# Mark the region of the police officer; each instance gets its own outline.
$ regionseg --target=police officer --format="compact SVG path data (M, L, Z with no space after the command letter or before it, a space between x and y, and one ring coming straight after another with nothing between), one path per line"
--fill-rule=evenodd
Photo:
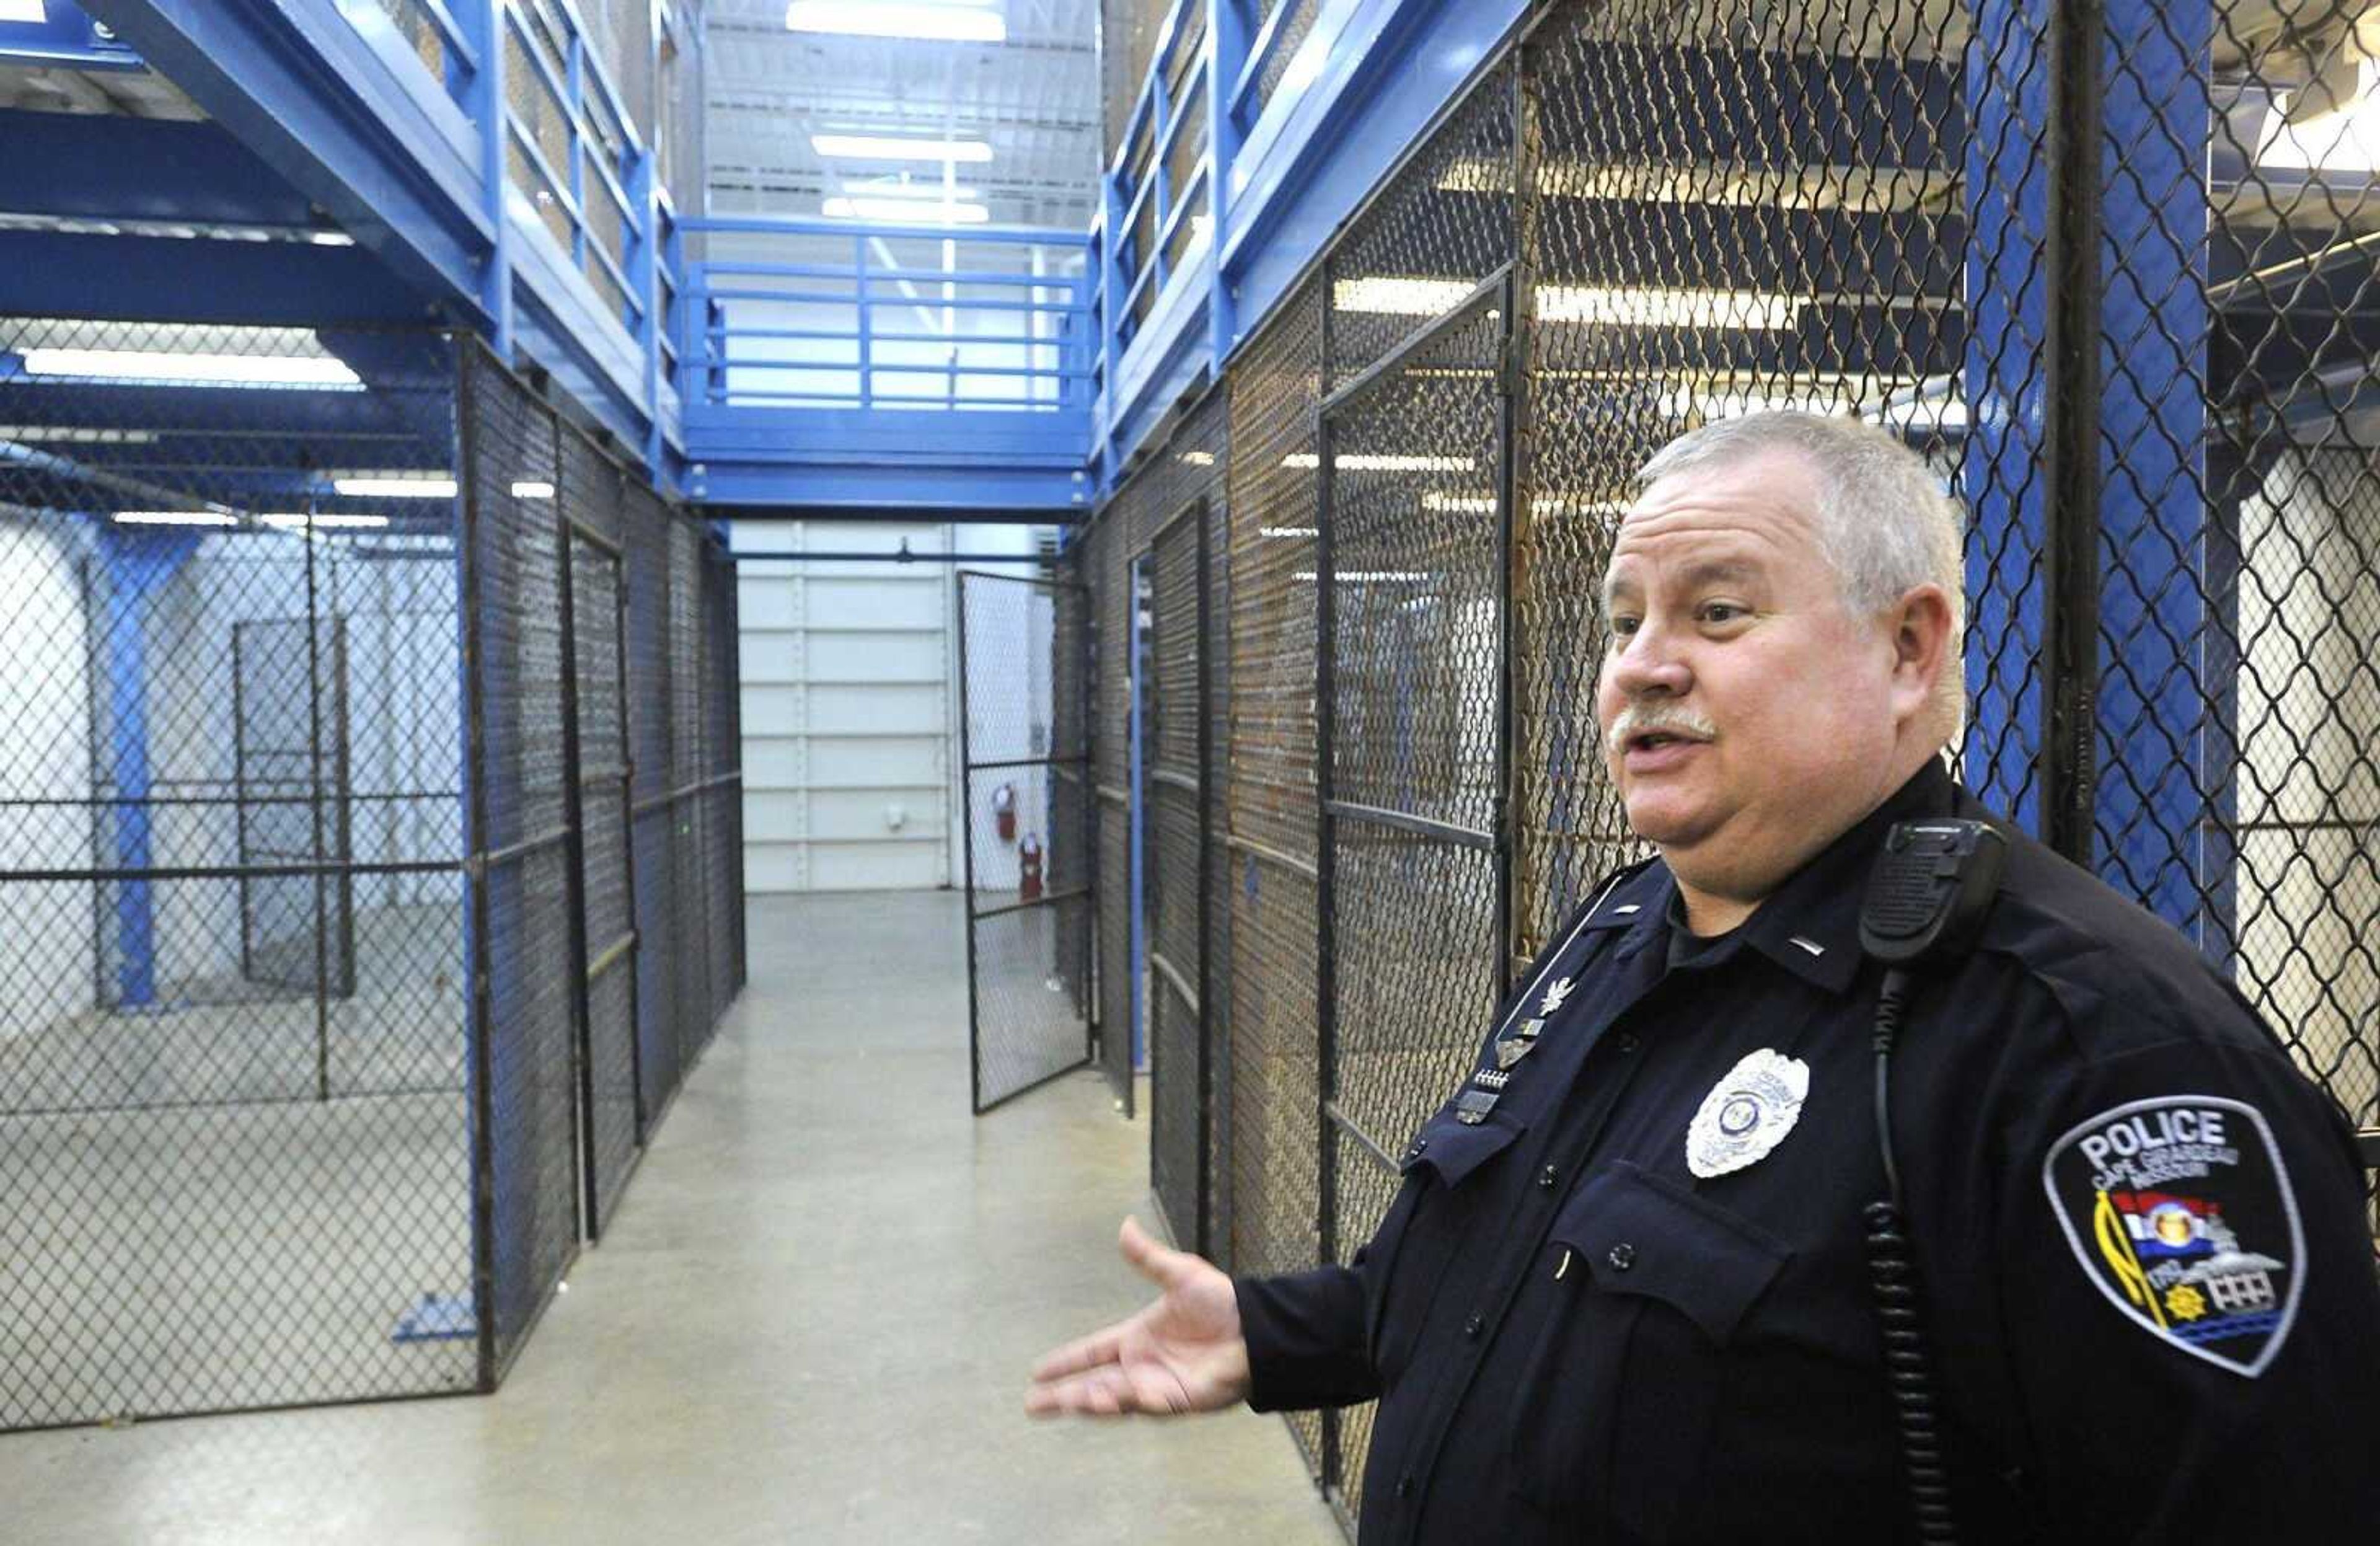
M1870 1542L1914 1538L1902 1436L1889 1393L1863 1208L1887 1190L1871 1100L1880 966L1862 955L1859 907L1885 834L1900 821L1985 813L1946 773L1941 751L1960 728L1961 523L1919 457L1856 421L1765 413L1707 426L1662 451L1620 529L1605 587L1610 635L1597 695L1610 778L1658 859L1607 878L1524 976L1465 1082L1402 1151L1403 1186L1354 1264L1236 1281L1124 1225L1124 1254L1165 1291L1146 1311L1045 1358L1026 1399L1029 1412L1110 1415L1378 1403L1359 1500L1362 1541ZM2014 833L2001 889L1973 954L1917 981L1891 1072L1892 1117L1961 1540L2364 1540L2380 1522L2380 1283L2352 1132L2228 983L2174 932L2083 871Z

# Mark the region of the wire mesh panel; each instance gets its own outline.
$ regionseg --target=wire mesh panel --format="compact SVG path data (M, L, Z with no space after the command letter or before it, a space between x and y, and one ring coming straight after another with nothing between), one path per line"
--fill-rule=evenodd
M1145 566L1150 578L1149 675L1143 748L1148 766L1148 1040L1151 1072L1151 1145L1153 1187L1174 1239L1192 1248L1202 1248L1206 1232L1207 1091L1201 975L1204 952L1201 907L1206 846L1200 700L1201 548L1206 517L1203 503L1184 507L1157 535Z
M1049 673L1053 748L1073 749L1050 766L1050 834L1073 834L1073 841L1049 846L1043 861L1048 893L1090 892L1098 871L1094 835L1097 811L1088 751L1091 737L1092 675L1089 590L1081 582L1079 552L1060 558L1052 595ZM1095 1025L1097 1011L1095 955L1098 918L1096 898L1087 906L1060 909L1055 916L1053 948L1056 968L1074 1013L1087 1028Z
M2368 643L2380 622L2380 505L2371 363L2380 335L2372 225L2375 54L2364 7L2341 1L2283 11L2242 3L2109 6L2095 80L2105 189L2088 256L2101 281L2095 341L2103 379L2085 464L2100 481L2095 549L2097 688L2092 827L2102 873L2197 938L2365 1133L2366 1163L2380 1165L2380 687Z
M634 928L622 634L621 554L592 531L616 522L617 498L601 505L604 480L595 473L583 528L576 502L565 497L570 592L568 600L578 796L581 917L578 954L585 965L581 1079L587 1126L589 1236L600 1236L634 1162L638 1142L636 1008L638 959ZM565 467L589 448L565 439Z
M576 960L570 784L575 773L565 760L564 543L552 496L559 475L552 421L522 384L473 350L464 365L466 603L474 730L475 935L481 980L474 1024L482 1084L478 1140L486 1199L480 1247L491 1379L507 1367L577 1252L580 1223L577 989L567 963Z
M1398 1183L1390 1155L1460 1081L1504 984L1504 639L1507 563L1500 400L1510 303L1502 287L1481 293L1382 359L1379 370L1324 404L1319 649L1326 670L1321 894L1326 1092L1332 1128L1325 1133L1325 1248L1345 1260L1368 1241ZM1340 1429L1335 1482L1351 1516L1357 1511L1368 1419L1359 1413Z
M448 1391L472 1384L470 1201L462 982L459 678L451 483L455 441L452 346L437 335L0 318L0 573L9 603L0 615L0 919L9 941L0 994L0 1429ZM464 1304L460 1336L417 1342L401 1333L425 1290ZM399 469L436 492L422 499L377 498L322 468ZM206 363L155 381L109 367L163 355Z
M1315 585L1294 577L1315 572L1321 306L1318 283L1307 282L1245 347L1229 380L1228 603L1214 615L1214 650L1223 657L1232 692L1220 758L1229 826L1220 840L1229 903L1221 994L1228 999L1232 1210L1228 1250L1233 1272L1264 1272L1311 1267L1319 1260L1319 1052L1316 976ZM1289 1419L1312 1467L1321 1464L1320 1418L1303 1413Z
M1128 653L1134 634L1131 571L1122 525L1112 519L1096 527L1084 545L1084 570L1090 606L1096 733L1091 739L1093 788L1097 812L1096 854L1098 1041L1099 1062L1123 1112L1130 1117L1135 1105L1135 965L1133 959L1130 708L1133 671Z
M629 761L632 766L632 870L635 884L635 925L640 943L637 986L638 1064L644 1131L649 1133L680 1083L685 1065L680 1051L676 976L682 966L672 932L677 907L673 789L674 675L671 669L669 542L673 521L659 498L638 489L627 496L625 520Z
M1089 764L1082 704L1060 708L1057 661L1080 652L1085 640L1059 636L1060 617L1079 629L1084 611L1061 582L963 571L959 590L973 1103L978 1114L1086 1063L1090 1055L1090 1028L1071 981L1095 903L1090 887L1051 885L1053 855L1087 848L1091 840L1081 781ZM1077 693L1086 685L1079 669L1066 673L1065 688ZM1080 854L1066 863L1070 878L1083 873Z

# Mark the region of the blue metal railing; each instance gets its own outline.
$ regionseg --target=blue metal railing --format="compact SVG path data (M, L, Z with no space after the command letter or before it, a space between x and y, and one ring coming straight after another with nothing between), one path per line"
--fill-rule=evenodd
M709 254L684 273L676 342L678 396L689 408L826 408L1058 412L1087 410L1093 393L1098 327L1088 287L1087 238L1076 233L1037 229L868 225L829 220L715 217L683 221L682 231L707 236Z

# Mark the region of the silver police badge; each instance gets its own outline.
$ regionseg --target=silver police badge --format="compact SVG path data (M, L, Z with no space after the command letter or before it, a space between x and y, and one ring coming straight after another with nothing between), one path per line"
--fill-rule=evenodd
M1697 1178L1709 1179L1746 1168L1770 1153L1794 1127L1809 1088L1808 1065L1764 1048L1742 1058L1706 1096L1689 1126L1686 1147L1689 1169Z

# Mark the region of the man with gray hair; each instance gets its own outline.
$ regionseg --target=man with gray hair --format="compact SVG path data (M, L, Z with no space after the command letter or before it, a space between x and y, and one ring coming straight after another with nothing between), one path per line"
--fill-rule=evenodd
M1364 1543L2157 1540L2180 1534L2293 1543L2380 1523L2372 1405L2380 1387L2380 1290L2352 1133L2229 984L2170 929L1987 813L1949 779L1942 754L1961 724L1959 512L1920 457L1857 421L1773 412L1709 425L1662 450L1621 525L1604 585L1609 637L1597 698L1608 769L1633 829L1658 856L1605 879L1521 980L1463 1083L1402 1151L1402 1187L1354 1264L1238 1281L1124 1224L1124 1254L1164 1291L1145 1311L1046 1357L1026 1399L1029 1412L1104 1416L1378 1403L1360 1499ZM1901 968L1894 931L1935 886L1959 897L1961 947ZM1887 837L1925 864L1895 869L1862 927Z

